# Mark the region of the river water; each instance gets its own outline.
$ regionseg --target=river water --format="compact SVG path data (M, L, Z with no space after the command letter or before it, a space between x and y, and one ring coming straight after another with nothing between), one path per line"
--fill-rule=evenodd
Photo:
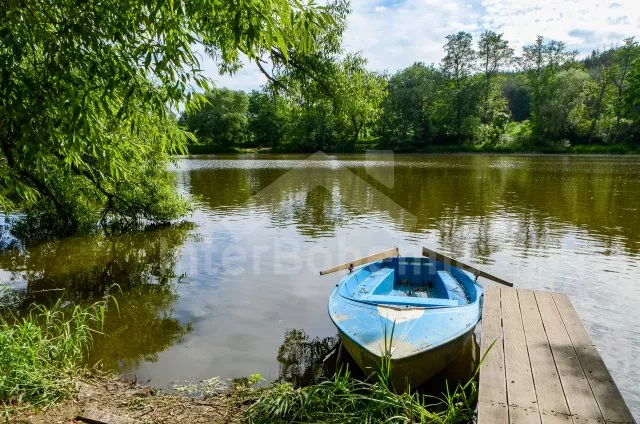
M118 308L109 308L103 337L96 338L90 359L159 387L210 377L234 378L260 372L266 379L314 373L318 355L324 355L336 334L326 312L326 299L340 275L318 276L319 269L397 245L404 256L419 255L422 245L447 253L514 282L517 287L567 292L636 418L640 417L640 306L640 157L441 155L326 155L319 153L311 156L274 155L200 156L180 159L174 169L181 192L192 198L196 208L184 223L121 236L78 237L7 252L0 256L0 277L29 301L50 303L61 296L70 301L93 302L111 293L118 301Z

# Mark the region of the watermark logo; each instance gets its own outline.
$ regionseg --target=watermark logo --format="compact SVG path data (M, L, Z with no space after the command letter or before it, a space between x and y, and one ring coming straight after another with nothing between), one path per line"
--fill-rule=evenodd
M390 248L390 242L398 239L394 224L401 221L403 227L413 228L417 221L415 216L396 202L383 191L393 189L395 184L394 173L395 162L393 152L370 150L356 160L348 156L335 157L322 152L317 152L304 159L278 178L252 195L242 207L245 212L267 209L281 224L271 236L265 236L265 220L258 216L254 219L242 218L240 226L237 220L220 219L217 233L226 235L213 243L197 244L183 251L181 263L189 273L220 274L233 277L256 277L265 272L277 275L305 273L317 274L319 270L338 262L344 262ZM320 227L325 219L335 219L334 232L339 232L342 224L350 226L353 231L373 238L365 243L337 235L328 243L316 242L321 238L326 238L328 234L302 236L292 228L292 224L306 207L306 214L317 215L309 217L307 227L316 225ZM385 220L375 220L378 227L371 228L372 221L366 218L371 215L386 216ZM314 228L305 228L312 233ZM390 225L379 225L382 221Z

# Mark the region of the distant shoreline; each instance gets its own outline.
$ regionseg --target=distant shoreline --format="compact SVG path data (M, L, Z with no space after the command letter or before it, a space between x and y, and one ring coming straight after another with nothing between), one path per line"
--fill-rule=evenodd
M484 148L473 146L437 146L416 150L394 150L376 146L369 146L351 151L327 151L326 154L363 154L370 150L392 151L396 154L403 155L442 154L514 155L575 155L606 156L629 156L640 155L640 149L635 149L622 145L582 145L559 149L541 148L517 149ZM249 148L221 149L213 146L187 146L187 156L196 155L208 155L212 154L221 155L256 154L290 155L311 154L315 151L274 151L269 148Z

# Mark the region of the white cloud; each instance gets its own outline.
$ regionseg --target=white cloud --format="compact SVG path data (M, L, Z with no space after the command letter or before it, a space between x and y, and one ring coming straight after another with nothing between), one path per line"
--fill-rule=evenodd
M620 43L624 37L639 35L640 17L636 0L399 0L352 0L352 9L344 39L345 48L349 51L362 51L372 69L395 71L418 61L438 64L442 57L442 48L446 35L459 31L467 31L476 36L485 29L503 32L518 53L523 45L533 42L537 35L566 42L570 48L586 53L595 48L609 47ZM208 59L203 66L211 77L215 77L218 85L239 89L255 89L266 81L254 65L249 65L232 77L218 75L212 62Z
M531 42L538 35L560 40L566 42L569 46L582 52L589 52L594 49L600 49L621 43L623 38L639 34L640 16L637 12L637 0L617 0L617 2L596 0L565 0L561 1L545 0L533 3L529 0L483 0L486 14L482 19L485 27L504 32L506 37L518 48Z

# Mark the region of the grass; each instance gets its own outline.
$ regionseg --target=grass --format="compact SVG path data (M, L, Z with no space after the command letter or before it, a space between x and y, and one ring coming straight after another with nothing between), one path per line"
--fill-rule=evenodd
M86 349L91 343L92 333L100 329L104 320L105 302L100 302L88 307L77 306L66 308L59 302L50 308L40 305L33 305L25 316L21 317L12 314L4 317L0 316L0 406L5 416L16 410L36 406L46 406L57 402L71 395L75 388L75 379L82 370L81 362Z
M383 378L372 383L359 381L351 377L348 371L336 373L333 379L299 389L295 389L288 383L277 384L264 390L263 394L247 411L246 418L249 423L380 423L386 422L444 424L467 423L473 419L475 401L477 392L475 379L457 387L453 393L448 392L441 398L434 398L416 393L395 394Z
M252 389L261 379L259 375L251 376L244 384L238 384L231 394L233 401L243 407L251 403L244 416L248 423L410 423L447 424L470 423L474 420L477 395L477 378L478 370L491 347L482 358L473 376L465 384L458 384L452 392L448 386L440 398L409 391L397 394L391 385L391 344L395 325L391 330L388 344L385 330L385 350L376 376L364 381L353 378L347 368L336 373L334 377L306 387L296 388L289 383L277 383L264 388ZM59 301L53 307L33 306L25 316L0 317L0 407L6 420L14 412L28 408L49 406L75 394L77 380L84 372L82 360L87 348L92 343L92 334L100 330L104 321L106 303L102 301L88 307L77 306L65 308ZM202 382L216 389L211 392L219 393L218 380L211 379Z
M491 349L490 347L481 360L475 373L465 384L460 384L451 392L448 387L442 397L429 396L407 390L403 393L395 393L390 385L391 361L390 349L383 355L377 377L372 381L359 381L351 377L348 369L339 371L334 377L313 385L297 389L288 383L276 384L263 390L257 400L247 411L245 415L246 421L253 424L280 423L406 423L445 424L471 423L474 419L477 396L477 379L478 371L487 354Z

